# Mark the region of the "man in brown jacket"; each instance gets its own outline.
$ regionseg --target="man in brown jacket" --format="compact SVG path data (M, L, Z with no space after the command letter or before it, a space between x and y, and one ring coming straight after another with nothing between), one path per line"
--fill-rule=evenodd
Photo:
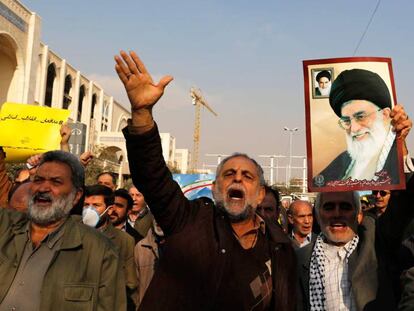
M84 169L74 155L60 151L52 151L44 154L31 185L31 195L27 214L0 208L0 310L48 311L53 310L126 310L125 284L121 264L117 252L109 240L94 230L69 217L69 212L82 196L84 180Z
M165 310L169 309L192 310L295 310L295 255L289 240L283 233L280 227L264 220L256 212L257 207L265 195L263 171L256 161L244 154L235 154L223 160L217 169L216 180L213 187L215 203L206 198L190 201L185 198L178 184L173 181L171 174L163 159L160 137L152 116L153 107L163 93L165 87L173 78L164 76L158 84L154 84L144 65L134 52L129 53L121 52L121 56L116 57L116 70L127 91L131 103L132 119L124 130L131 174L134 183L142 192L157 222L165 233L166 239L163 256L140 306L140 310Z

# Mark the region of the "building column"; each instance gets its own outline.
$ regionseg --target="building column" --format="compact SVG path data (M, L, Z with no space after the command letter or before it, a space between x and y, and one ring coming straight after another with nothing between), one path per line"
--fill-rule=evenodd
M49 49L47 45L43 46L41 62L40 71L41 71L39 85L38 101L40 106L44 106L47 80L47 76L49 61L48 63L49 55Z
M111 96L109 101L108 118L108 132L112 131L113 108L114 103L113 96Z
M78 71L77 70L75 79L74 90L72 100L72 105L71 103L72 108L71 115L70 115L73 122L76 122L77 118L77 113L79 101L80 82L81 78L80 75L80 71Z
M57 91L57 96L56 100L52 103L52 107L57 108L62 108L63 106L63 100L65 84L66 70L66 61L67 60L63 59L60 65L60 69L58 78L56 82L58 82Z
M93 81L89 81L88 93L87 98L88 98L87 102L84 102L82 115L81 116L81 122L85 124L87 129L86 132L86 138L85 142L86 150L88 145L89 147L89 139L91 134L90 131L91 131L90 124L92 103L93 91Z
M27 42L27 46L25 58L24 79L22 91L22 98L20 99L22 103L30 104L34 103L35 99L36 83L29 83L36 80L37 68L40 43L40 38L41 20L35 13L31 13L28 29Z

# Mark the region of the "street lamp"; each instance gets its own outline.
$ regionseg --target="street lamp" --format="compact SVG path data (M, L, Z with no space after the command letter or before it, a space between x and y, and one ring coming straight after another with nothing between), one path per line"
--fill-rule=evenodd
M296 128L291 129L287 127L284 127L284 131L290 132L289 133L289 160L288 171L286 175L286 187L289 188L290 186L291 171L292 153L292 143L293 133L299 130L295 127Z

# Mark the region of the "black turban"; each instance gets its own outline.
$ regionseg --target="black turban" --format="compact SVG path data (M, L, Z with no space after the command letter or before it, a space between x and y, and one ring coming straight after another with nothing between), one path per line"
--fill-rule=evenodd
M321 71L316 75L316 81L319 82L319 81L322 77L326 77L330 82L331 78L331 75L329 71L325 70Z
M332 108L337 115L341 118L341 110L343 103L352 100L366 100L371 102L381 108L391 108L391 97L387 86L382 78L377 74L368 70L358 69L353 69L351 70L346 70L340 73L338 77L333 82L329 96L329 101Z

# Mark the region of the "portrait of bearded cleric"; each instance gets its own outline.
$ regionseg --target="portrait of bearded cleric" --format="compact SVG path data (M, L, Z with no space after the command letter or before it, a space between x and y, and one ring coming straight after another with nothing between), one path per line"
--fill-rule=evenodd
M332 145L336 147L336 154L333 154L311 174L311 188L329 191L336 189L365 189L381 187L385 188L400 184L400 174L396 137L392 128L390 115L393 108L393 101L389 86L379 74L375 71L348 66L352 68L334 71L340 74L331 78L332 82L328 98L325 99L327 108L324 110L329 110L329 123L334 130L330 131L328 126L324 137L335 136L327 140L309 135L314 141L310 144L317 145L322 152L321 144ZM328 122L324 120L320 122L319 127ZM317 129L315 125L308 128ZM319 153L312 153L315 161L315 155Z
M314 90L313 96L314 98L319 97L328 97L330 92L332 81L332 72L333 72L332 68L328 68L326 69L322 69L319 71L313 70L314 82L313 80L314 84L313 90Z

